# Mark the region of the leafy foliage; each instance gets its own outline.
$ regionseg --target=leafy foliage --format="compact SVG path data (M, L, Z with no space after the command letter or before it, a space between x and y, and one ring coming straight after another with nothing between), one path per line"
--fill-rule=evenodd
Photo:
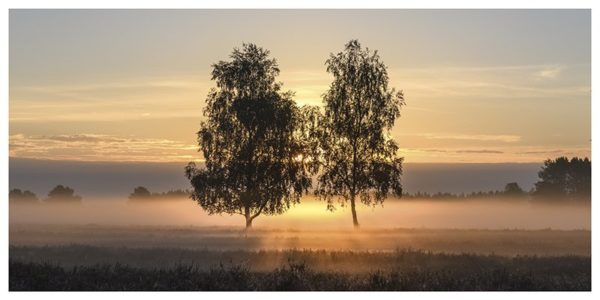
M583 158L574 157L570 160L566 157L560 157L554 160L546 160L542 169L538 173L540 180L535 185L534 197L539 198L563 200L570 200L591 201L591 161L587 158Z
M207 104L204 114L206 121L202 122L198 134L198 142L205 159L205 168L198 168L193 162L187 166L185 172L194 189L191 197L210 214L242 214L246 219L246 226L250 227L254 218L261 214L273 215L282 213L292 205L300 201L300 197L311 185L311 174L315 172L314 165L308 164L303 157L311 145L302 139L304 124L303 111L297 107L290 92L281 92L281 83L276 81L279 71L276 60L269 58L269 52L253 44L244 44L242 49L235 49L231 55L231 61L221 61L213 66L212 79L216 81L217 87L211 90L206 100Z
M528 195L525 192L516 182L506 183L505 188L503 194L506 196L519 197Z
M135 188L133 193L128 196L130 197L127 197L131 200L140 199L150 198L152 196L151 195L150 191L146 188L142 186L140 186Z
M32 192L28 190L23 191L20 189L12 189L9 193L9 200L11 204L38 204L39 202L38 197Z
M390 137L389 132L400 115L400 108L404 103L403 93L387 86L389 80L386 68L376 51L372 52L368 49L362 49L358 41L353 40L346 44L344 51L330 57L326 62L328 72L332 74L334 79L324 96L325 110L322 120L321 144L322 148L323 170L318 180L319 185L315 193L327 201L329 209L334 209L333 198L341 195L341 205L349 201L352 209L354 225L358 226L355 208L355 197L360 196L361 202L368 205L382 203L390 191L401 197L402 189L400 179L402 172L402 165L403 158L397 157L398 145Z
M73 189L67 186L58 185L48 193L48 197L45 201L48 203L81 203L81 196L75 195Z

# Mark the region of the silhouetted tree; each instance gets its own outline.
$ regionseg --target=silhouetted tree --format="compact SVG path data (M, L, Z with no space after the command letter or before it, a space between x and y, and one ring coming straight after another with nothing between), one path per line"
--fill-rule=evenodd
M591 172L592 170L591 165L591 161L587 157L582 159L583 158L573 157L570 162L569 190L569 194L572 198L587 201L591 200Z
M520 197L526 195L525 191L515 182L510 182L512 183L507 183L504 189L504 194L505 196L516 197Z
M74 190L70 187L61 185L58 185L48 193L48 197L45 201L49 203L81 203L81 197L74 194Z
M550 199L565 200L570 199L590 201L591 197L591 162L587 157L583 159L574 156L570 161L567 157L560 157L554 160L549 159L545 161L541 171L537 172L540 179L535 185L535 189L534 196L539 199Z
M361 202L367 205L382 203L391 189L399 198L403 192L400 180L402 172L401 164L404 158L397 157L398 145L391 139L389 132L400 115L400 108L404 103L403 93L388 87L388 76L386 68L376 51L372 52L368 49L362 49L358 41L353 40L345 45L345 50L335 55L331 54L326 63L327 71L335 77L324 97L325 109L322 127L323 170L318 179L319 185L315 193L328 202L328 209L334 209L333 198L339 196L340 203L350 202L354 226L359 227L355 206L356 198L360 197Z
M239 214L245 217L247 228L251 227L253 220L261 214L280 214L299 201L301 196L311 185L311 174L315 172L316 164L308 162L305 158L310 146L303 138L306 133L301 132L305 125L304 112L298 108L292 98L292 92L281 92L281 83L276 81L279 71L276 60L269 58L269 52L253 44L244 44L242 49L235 49L231 55L231 61L222 61L213 65L212 80L216 80L217 88L210 91L206 101L207 105L203 113L207 121L202 122L198 134L198 142L205 159L205 168L198 168L193 162L187 165L185 172L194 190L191 197L210 214Z
M12 189L9 193L9 200L11 204L38 204L39 202L38 197L32 192L28 190L22 191L19 189Z
M142 186L140 186L135 188L133 193L129 195L128 199L133 200L147 199L151 197L151 195L150 191L146 188Z

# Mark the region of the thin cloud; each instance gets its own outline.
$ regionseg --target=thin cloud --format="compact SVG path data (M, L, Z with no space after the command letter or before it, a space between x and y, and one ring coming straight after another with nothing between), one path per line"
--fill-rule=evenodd
M547 151L541 150L543 151L530 151L516 152L516 154L556 154L565 153L565 151L563 150L545 150Z
M98 134L48 135L34 135L14 134L9 136L9 149L10 157L55 160L102 161L118 162L122 161L135 162L174 162L203 161L201 154L197 152L198 146L193 142L188 143L169 139L147 138L139 138L131 136L118 136ZM549 149L543 146L518 146L508 143L503 146L480 148L423 148L413 147L400 149L399 154L404 155L407 161L414 162L541 162L547 159L562 155L590 156L590 146L583 146L559 149ZM490 140L489 136L483 138Z
M11 157L59 160L102 161L138 161L165 162L198 160L202 157L197 152L197 145L179 141L164 139L140 138L93 134L55 135L48 135L28 136L21 134L16 134L9 137L9 152Z
M439 134L426 133L422 134L398 134L401 136L413 136L422 137L427 139L438 140L458 140L481 141L491 141L509 143L515 143L521 141L521 136L515 135L504 135L474 134Z
M516 163L541 163L550 158L555 158L559 156L570 156L589 157L591 154L590 148L585 146L574 146L569 148L557 149L549 149L545 146L515 146L511 143L504 146L492 147L486 149L470 148L423 148L413 147L400 149L399 153L405 157L405 161L410 162L444 163L455 162L482 163L505 163L509 162Z
M538 78L547 79L556 79L561 74L562 70L563 69L559 66L550 66L552 67L547 67L537 72L536 75Z
M563 67L551 64L526 64L524 65L503 65L459 66L433 66L414 68L390 69L395 72L406 71L413 73L417 73L421 72L426 73L438 73L442 72L446 73L456 73L473 72L477 73L482 72L497 72L520 71L529 72ZM569 64L570 67L588 67L588 64Z
M545 81L558 78L567 70L586 72L584 68L590 66L585 64L572 64L570 65L519 65L497 66L468 66L430 67L401 69L397 68L390 71L394 84L408 91L419 98L460 97L471 97L497 99L534 98L557 97L562 96L589 97L592 88L586 82L572 83L563 82L559 85Z
M453 149L443 149L421 148L423 149L417 148L407 148L400 151L407 152L414 152L437 153L458 153L485 154L503 154L504 152L505 151L493 150L489 150L485 149L481 150L463 149L459 150Z
M177 89L188 88L193 89L200 88L204 88L207 86L207 82L200 80L180 80L158 79L142 79L138 80L126 80L119 82L87 83L77 83L66 85L23 85L11 86L11 90L22 91L30 91L44 93L62 94L65 93L84 93L95 92L103 90L141 89L158 88L173 88Z
M113 137L105 135L89 134L75 134L73 135L60 135L38 136L32 136L27 138L35 140L37 139L40 140L62 142L82 142L86 143L113 142L125 142L125 139ZM25 136L21 135L21 139L26 138Z
M521 137L517 135L474 135L460 134L458 135L435 135L425 136L429 139L434 139L457 140L464 140L485 141L494 141L508 143L513 143L521 141Z
M10 122L27 122L36 123L50 121L105 121L147 119L182 117L200 117L203 104L202 99L213 84L208 78L139 78L127 79L117 82L112 81L96 82L79 82L50 85L21 85L11 84L10 118Z
M501 154L505 153L503 151L493 150L458 150L460 151L456 151L456 153L472 153L489 154Z

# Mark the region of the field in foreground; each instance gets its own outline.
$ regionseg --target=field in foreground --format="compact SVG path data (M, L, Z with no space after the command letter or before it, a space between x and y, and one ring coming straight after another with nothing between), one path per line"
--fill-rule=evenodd
M591 232L586 230L513 230L403 229L319 230L301 230L270 228L255 229L248 232L232 227L198 227L10 224L9 271L9 290L333 290L591 290Z
M9 283L11 291L28 290L180 290L286 291L301 290L364 290L377 291L386 290L407 291L482 290L486 291L505 290L556 290L589 291L591 287L591 257L573 256L549 257L525 256L507 257L491 255L457 254L434 253L410 250L399 250L387 253L371 252L293 250L283 251L236 251L232 252L222 251L170 249L116 249L80 246L69 246L64 248L42 247L10 247ZM114 255L121 252L126 259L139 257L138 261L132 261L133 265L140 264L139 260L170 256L181 261L170 266L144 267L129 265L125 263L103 264L94 263L94 257ZM41 262L26 262L24 254L37 252L64 253L63 258ZM80 264L66 264L68 255L75 253L91 257L87 262L84 258ZM186 262L186 258L197 257L200 263Z
M349 229L325 230L267 228L257 228L247 232L238 227L159 226L85 225L15 224L10 224L9 231L10 246L58 246L74 244L105 247L174 248L199 249L224 251L231 250L279 250L294 249L368 251L393 251L397 249L419 249L433 252L491 254L507 256L522 255L554 256L571 255L591 256L591 230L504 230L379 228L355 230Z

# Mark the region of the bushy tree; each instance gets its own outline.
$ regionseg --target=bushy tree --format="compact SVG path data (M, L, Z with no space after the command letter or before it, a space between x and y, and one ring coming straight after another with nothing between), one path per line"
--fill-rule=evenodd
M35 204L39 203L38 197L32 192L28 190L23 191L20 189L12 189L9 193L9 200L11 204Z
M503 196L516 197L521 197L526 195L525 191L519 186L517 182L510 182L512 183L507 183L505 186L504 192Z
M48 203L81 203L81 196L75 195L74 191L71 187L60 185L58 185L48 193L48 197L45 201Z
M566 157L560 157L553 160L546 160L543 167L538 173L540 180L535 185L535 189L534 196L538 199L573 200L578 200L589 201L591 198L591 161L587 158L583 158L574 157L570 160Z
M251 226L253 220L261 214L273 215L282 213L292 205L299 202L301 196L311 185L311 175L315 170L315 165L305 160L310 146L303 138L307 133L301 131L307 126L304 117L306 112L297 107L290 92L281 92L281 83L275 81L280 72L276 60L269 57L269 52L253 44L244 44L242 49L235 49L231 55L231 61L221 61L213 65L212 80L216 81L216 87L209 92L204 113L206 121L202 122L198 134L198 142L205 161L205 166L201 168L192 163L187 166L185 172L194 190L191 197L210 214L239 214L245 217L247 228Z
M570 162L569 190L569 194L572 198L587 201L591 201L591 187L592 183L591 178L592 172L591 161L587 157L583 158L573 157Z
M345 202L350 202L354 227L359 226L355 207L357 198L366 205L382 203L390 191L399 197L402 193L401 179L403 158L397 156L398 146L389 133L400 113L400 109L404 102L403 94L388 86L389 79L386 68L376 51L372 52L368 49L363 49L358 41L353 40L345 45L345 50L337 54L331 54L326 62L327 70L334 78L324 97L325 108L321 126L322 130L321 140L323 168L318 180L319 185L315 193L328 202L328 209L334 209L334 198L338 198L343 206Z
M146 188L142 186L140 186L135 188L133 193L129 195L128 199L133 200L147 199L151 197L151 195L150 191Z

